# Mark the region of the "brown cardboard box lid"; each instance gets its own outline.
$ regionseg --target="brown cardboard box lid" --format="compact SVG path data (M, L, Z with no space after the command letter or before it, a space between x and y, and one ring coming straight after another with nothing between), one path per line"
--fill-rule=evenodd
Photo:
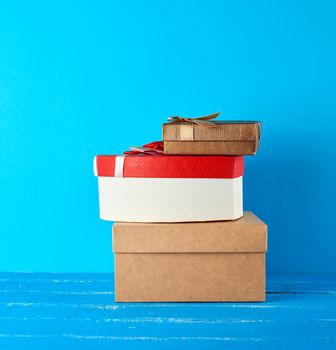
M186 122L171 122L163 124L163 140L166 141L240 141L259 141L261 137L261 121L215 121L216 127L206 127L203 125L199 125Z
M186 223L136 223L116 222L113 226L113 248L115 253L187 253L244 252L265 252L267 249L267 225L251 212L244 212L244 217L234 221L229 221Z

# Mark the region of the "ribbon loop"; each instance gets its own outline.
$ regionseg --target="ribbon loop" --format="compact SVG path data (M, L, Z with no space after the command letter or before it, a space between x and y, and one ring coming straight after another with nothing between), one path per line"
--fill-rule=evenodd
M168 122L185 122L194 124L198 125L209 126L217 126L215 122L209 121L216 118L221 113L219 112L213 114L205 116L194 118L186 118L178 116L169 117L168 120Z
M163 142L161 141L155 141L144 145L140 147L136 147L132 146L129 151L125 151L124 154L127 155L154 155L163 154Z

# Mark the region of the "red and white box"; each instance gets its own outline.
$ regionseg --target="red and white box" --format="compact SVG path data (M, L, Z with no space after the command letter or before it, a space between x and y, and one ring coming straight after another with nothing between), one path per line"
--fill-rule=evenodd
M94 171L98 179L100 215L101 219L111 221L140 222L183 222L233 220L240 218L243 214L242 178L244 171L244 160L242 156L186 156L150 155L128 155L124 156L104 155L94 157Z

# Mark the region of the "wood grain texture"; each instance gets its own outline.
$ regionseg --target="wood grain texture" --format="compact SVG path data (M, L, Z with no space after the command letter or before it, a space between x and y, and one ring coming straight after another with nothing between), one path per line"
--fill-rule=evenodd
M259 141L164 141L164 154L169 155L255 155L258 149L259 145Z
M261 129L261 122L225 121L217 121L215 126L208 126L186 123L188 122L168 123L163 124L163 141L177 141L186 140L183 136L183 130L191 128L192 130L192 139L195 141L256 141L260 139Z
M137 303L118 304L114 302L114 276L110 274L71 274L23 273L0 273L0 350L26 349L175 349L336 349L336 274L326 275L308 274L278 275L269 275L267 281L267 301L263 303Z

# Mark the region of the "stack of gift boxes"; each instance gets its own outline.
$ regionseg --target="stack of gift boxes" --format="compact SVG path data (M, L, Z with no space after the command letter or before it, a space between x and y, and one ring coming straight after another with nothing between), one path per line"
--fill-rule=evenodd
M172 117L168 123L163 124L163 141L132 149L123 156L105 155L96 156L94 161L95 173L98 177L100 217L105 220L113 221L113 248L115 255L115 277L116 301L126 302L185 301L265 301L265 257L267 241L267 226L251 212L243 212L242 178L244 171L244 155L254 155L258 149L260 138L260 123L252 121L214 121L215 115L191 119Z

